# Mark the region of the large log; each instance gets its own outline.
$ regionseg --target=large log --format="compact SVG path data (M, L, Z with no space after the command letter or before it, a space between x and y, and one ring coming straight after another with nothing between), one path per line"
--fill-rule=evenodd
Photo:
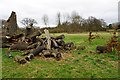
M10 45L10 50L26 50L28 46L29 45L24 42L18 42L18 43L11 46Z
M42 50L46 49L45 48L44 44L43 46L40 46L36 48L36 49L31 52L34 56L38 55L41 51L42 53Z
M7 21L7 29L11 36L17 33L17 26L16 13L12 11L11 15L10 16Z
M27 49L33 49L37 47L40 42L37 42L33 44L28 46Z
M44 42L44 40L40 38L37 38L32 41L35 43L40 42L42 46Z
M58 36L54 39L62 39L66 37L63 35L59 35L61 36Z
M29 38L34 39L37 37L35 36L39 36L43 33L39 30L35 32L28 36Z
M21 54L24 56L29 54L34 50L36 49L31 49L29 50L28 50Z
M47 49L51 49L51 38L48 30L46 28L44 31L46 35L47 43Z

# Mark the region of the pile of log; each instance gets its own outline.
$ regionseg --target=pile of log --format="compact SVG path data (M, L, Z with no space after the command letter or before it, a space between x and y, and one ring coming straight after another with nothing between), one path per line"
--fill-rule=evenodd
M30 25L26 27L26 31L22 33L18 34L17 33L17 26L16 13L14 12L12 12L11 15L7 21L7 32L3 33L2 36L0 36L2 39L2 46L0 47L5 48L9 48L10 51L14 51L19 52L17 51L24 52L21 54L25 57L22 57L18 55L17 54L14 58L14 60L21 64L26 63L28 61L29 61L35 57L33 56L37 56L37 55L46 57L47 56L53 56L56 60L60 60L62 56L62 54L71 50L76 49L76 47L73 42L69 43L65 43L63 40L65 37L65 35L61 35L56 37L51 37L48 30L45 29L44 32L46 36L47 37L41 37L41 38L39 37L43 34L42 33L40 30L34 31L33 30L33 24L30 24ZM6 54L9 56L7 57L12 57L11 53L9 51ZM78 47L77 51L79 49L85 50L84 49L86 48L84 47Z
M53 56L56 60L60 60L62 56L63 53L68 50L69 51L76 48L77 47L75 47L73 42L69 43L65 43L62 39L66 38L64 37L66 36L62 35L55 37L51 37L48 30L45 29L44 31L46 35L46 37L44 37L40 38L40 35L42 35L41 31L37 30L39 31L32 32L31 34L26 33L18 34L11 36L8 35L1 37L4 38L2 47L4 48L8 47L6 48L9 48L9 50L14 51L20 51L24 52L21 54L26 57L23 58L26 59L28 61L29 61L33 58L35 58L33 57L38 55L43 56ZM16 62L20 63L26 63L24 62L26 61L21 57L17 55L15 57L15 61L18 60L20 60L18 61ZM31 30L29 29L25 28L27 29L25 30ZM24 61L23 62L19 62L19 61ZM21 58L22 60L18 59ZM25 31L28 32L30 31ZM11 57L10 53L9 54Z

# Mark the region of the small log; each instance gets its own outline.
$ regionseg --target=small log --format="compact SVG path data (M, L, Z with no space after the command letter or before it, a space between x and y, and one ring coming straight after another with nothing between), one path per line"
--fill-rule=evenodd
M100 51L90 51L90 53L100 53Z
M70 47L74 46L74 43L73 42L65 44L66 46Z
M57 48L55 47L59 47L58 46L57 42L53 39L51 40L52 42L52 47Z
M14 61L16 61L20 64L22 64L26 63L26 60L20 56L18 55L17 54L14 58Z
M8 40L12 37L8 36L2 36L2 43L6 43L10 41Z
M47 49L51 49L51 38L48 30L46 28L44 31L46 35L47 43Z
M27 49L33 49L37 47L38 43L38 42L35 43L27 47Z
M87 48L84 46L78 46L77 50L85 50Z
M45 48L44 46L40 46L38 47L31 52L34 56L38 55L41 51L42 53L42 50L46 49Z
M65 44L65 42L63 40L59 39L60 40L56 40L56 43L60 46L64 46Z
M8 43L2 43L1 49L2 48L9 48L11 45Z
M107 51L107 46L97 46L96 49L96 51L100 51L100 53L104 53L104 51Z
M28 50L21 54L24 56L29 54L34 50L36 49L31 49L29 50Z
M56 40L65 38L65 36L63 35L59 35L61 36L58 36L55 38Z
M30 54L26 57L24 58L28 61L29 61L34 58L34 55L32 54Z
M42 52L45 57L51 57L52 56L51 51L52 50L43 50Z
M43 33L39 30L28 36L29 38L34 39L37 37L35 36L39 36Z
M10 52L5 53L7 54L9 58L13 56L12 55Z
M23 37L24 35L22 32L21 34L17 34L12 37L15 39L17 39Z
M62 57L61 53L57 53L56 56L56 60L59 61Z
M66 43L64 47L66 50L71 50L73 48L74 44L73 42L69 43Z

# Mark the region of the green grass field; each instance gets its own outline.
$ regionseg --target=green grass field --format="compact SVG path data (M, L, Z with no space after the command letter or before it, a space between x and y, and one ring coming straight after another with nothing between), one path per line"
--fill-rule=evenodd
M70 52L72 53L67 53L63 54L63 56L62 60L58 61L57 61L53 58L42 58L38 56L33 59L29 62L25 64L19 64L16 62L14 62L14 58L8 58L6 54L7 49L2 49L2 78L119 78L118 71L118 58L117 54L119 53L114 54L111 52L112 53L101 54L89 53L89 51L94 51L97 45L106 45L106 41L109 41L111 36L110 33L104 32L98 32L101 38L99 39L95 39L90 45L89 43L87 39L88 39L88 33L72 34L62 33L51 34L51 36L57 36L61 34L64 34L65 36L64 42L73 42L76 46L80 45L82 46L86 46L86 50L82 50L78 51L74 50ZM18 55L22 55L22 53L20 52L12 52L13 57L14 56L18 54ZM43 36L45 36L44 34Z

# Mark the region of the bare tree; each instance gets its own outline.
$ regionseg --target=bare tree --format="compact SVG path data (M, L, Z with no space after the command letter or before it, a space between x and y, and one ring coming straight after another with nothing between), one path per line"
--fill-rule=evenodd
M73 11L71 15L71 19L72 23L76 23L81 25L82 26L84 19L75 11Z
M23 25L28 26L31 24L37 24L36 20L31 18L24 18L21 22Z
M64 22L70 22L70 17L69 13L65 13L64 15L63 13Z
M48 25L48 17L45 13L42 18L43 21L46 26Z

